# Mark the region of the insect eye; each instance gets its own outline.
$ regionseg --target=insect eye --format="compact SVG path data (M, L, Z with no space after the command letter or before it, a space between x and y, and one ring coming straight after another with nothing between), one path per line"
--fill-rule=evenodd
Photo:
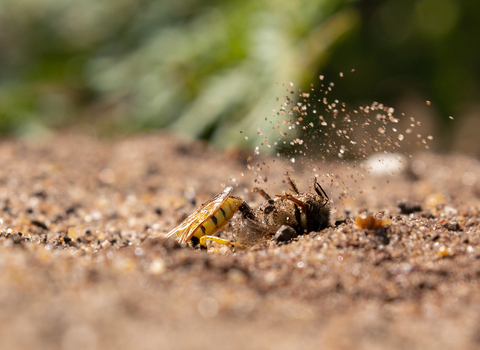
M268 202L271 206L272 205L274 204L274 200L273 199L269 199Z
M269 206L265 207L264 212L266 214L268 214L272 212L275 208L273 205L267 205Z

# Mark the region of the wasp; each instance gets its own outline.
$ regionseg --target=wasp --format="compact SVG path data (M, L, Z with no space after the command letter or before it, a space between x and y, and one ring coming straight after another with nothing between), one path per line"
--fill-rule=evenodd
M329 199L315 177L311 191L301 193L288 174L286 174L287 180L293 193L285 193L277 195L273 198L260 188L254 188L254 192L260 193L266 200L257 210L252 210L245 201L231 195L233 189L228 187L210 199L166 235L167 238L176 234L180 243L188 243L193 246L199 244L206 248L206 239L222 244L246 248L270 237L277 241L286 241L299 235L321 230L329 226L330 212ZM212 235L231 220L237 211L241 211L241 218L232 224L236 243Z
M251 209L245 201L231 195L233 187L226 187L223 191L217 194L199 207L196 211L191 214L181 223L167 234L166 238L176 235L180 243L188 243L192 246L199 244L206 248L206 239L211 240L221 244L230 245L236 245L231 242L212 235L229 222L237 210L240 210L245 218L252 218L254 217Z

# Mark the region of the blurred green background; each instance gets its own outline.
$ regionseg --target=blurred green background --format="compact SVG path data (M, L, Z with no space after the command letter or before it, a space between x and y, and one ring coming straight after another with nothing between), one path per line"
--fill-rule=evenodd
M377 1L329 0L239 0L226 1L204 0L82 0L0 0L0 134L26 135L71 126L94 129L99 134L116 135L160 128L166 128L194 137L206 139L220 147L242 147L249 143L244 137L265 127L280 106L287 89L307 91L319 85L318 75L325 75L325 82L335 81L334 97L353 107L378 101L424 119L428 132L436 136L435 148L442 150L455 149L480 154L477 138L480 88L480 2L468 0L399 0ZM425 110L425 100L432 101L432 105Z

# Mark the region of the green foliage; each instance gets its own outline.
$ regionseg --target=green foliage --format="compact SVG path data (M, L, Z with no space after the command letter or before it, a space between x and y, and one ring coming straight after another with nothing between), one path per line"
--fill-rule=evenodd
M76 124L91 124L106 132L134 131L164 127L194 137L205 138L222 147L244 143L243 136L256 133L258 127L269 137L271 117L281 104L274 98L283 96L289 81L304 89L316 81L319 74L333 75L356 68L356 77L337 90L344 102L381 100L386 103L408 90L420 91L437 103L443 115L453 114L464 104L477 100L479 91L478 62L480 55L478 40L480 3L464 0L390 0L377 2L344 0L234 0L230 1L202 0L155 1L151 0L1 0L0 12L0 133L23 133L37 126L52 127Z
M0 107L2 132L21 131L24 124L39 120L46 125L63 125L75 122L92 123L110 130L137 130L165 127L196 137L208 138L222 146L240 141L239 129L253 131L262 126L256 122L270 116L279 105L274 99L285 93L284 82L306 83L311 79L310 72L318 68L329 48L356 25L357 19L345 0L295 1L272 0L210 1L89 0L78 2L67 0L4 0L0 6L0 21L4 34L0 39L5 52L0 70L0 97L4 102Z
M465 0L389 0L372 3L365 1L358 2L355 6L363 20L357 31L334 50L329 63L321 72L330 76L335 75L346 67L356 68L357 76L341 89L342 99L349 101L367 101L378 100L387 103L407 92L414 92L433 102L445 122L449 115L459 114L469 105L476 104L480 93L480 80L479 70L480 48L478 44L480 32L480 2Z

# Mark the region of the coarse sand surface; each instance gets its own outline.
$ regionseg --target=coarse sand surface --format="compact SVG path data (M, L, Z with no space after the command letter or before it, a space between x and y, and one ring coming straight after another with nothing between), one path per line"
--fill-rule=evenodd
M359 162L290 164L289 173L302 192L308 189L315 172L332 202L331 228L302 235L283 245L269 240L244 251L209 242L209 249L191 249L163 236L200 205L228 185L255 209L265 200L250 190L259 185L272 195L288 190L284 175L287 166L280 158L256 157L248 163L246 153L214 150L204 143L184 141L163 132L118 139L101 139L65 132L34 140L2 140L0 149L0 349L370 349L476 349L480 347L480 237L479 232L480 162L462 155L416 154L405 159L396 175L372 174ZM354 218L365 212L390 224L373 231L356 226ZM229 238L228 228L219 235Z

